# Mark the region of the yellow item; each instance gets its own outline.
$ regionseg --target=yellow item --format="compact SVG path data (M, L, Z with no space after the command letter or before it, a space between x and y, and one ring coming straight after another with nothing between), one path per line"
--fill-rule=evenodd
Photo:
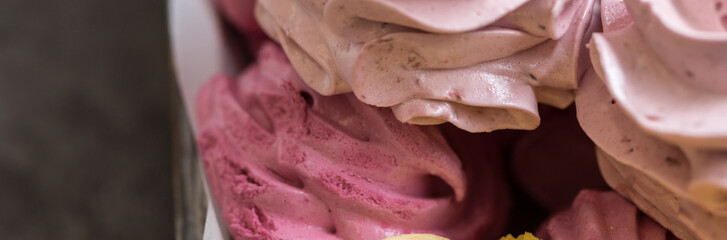
M520 235L516 238L509 234L506 236L499 239L501 240L539 240L539 239L529 232L525 232L525 233Z
M405 234L403 235L402 235L391 237L382 240L448 240L450 239L431 234Z

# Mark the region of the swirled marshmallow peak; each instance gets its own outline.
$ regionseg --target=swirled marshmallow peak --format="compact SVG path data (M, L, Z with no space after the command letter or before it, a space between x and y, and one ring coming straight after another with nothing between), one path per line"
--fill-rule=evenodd
M599 161L604 176L611 186L632 200L642 209L680 237L688 239L714 239L727 234L722 227L727 223L727 123L727 96L725 76L727 65L727 32L721 22L727 14L723 6L726 1L682 1L612 0L603 2L604 27L606 31L603 35L595 34L590 45L593 65L603 81L593 74L585 79L577 99L581 125L599 147Z
M635 25L599 36L593 37L592 57L596 69L605 79L614 97L636 122L646 130L672 143L696 147L717 148L727 148L727 81L724 76L727 72L727 30L717 31L702 30L685 23L703 21L685 17L701 14L695 12L690 14L675 12L683 5L713 5L709 4L689 4L693 1L644 1L625 0ZM702 13L717 18L715 9L710 8Z
M576 97L578 119L583 129L598 147L596 152L600 169L607 183L615 190L632 201L641 210L682 239L718 239L726 234L724 227L727 223L727 218L698 204L687 190L692 180L692 165L689 159L681 149L644 132L621 108L619 103L609 92L608 88L592 70L585 75Z
M501 233L504 223L497 221L506 215L508 199L501 173L499 153L494 147L462 152L458 147L450 148L448 139L467 139L456 132L445 131L445 137L437 127L411 125L398 122L389 109L370 106L360 102L352 94L321 96L305 85L277 46L268 42L260 51L258 60L237 81L221 76L213 79L200 91L197 105L200 130L198 141L210 184L231 234L237 239L378 239L406 233L431 233L456 239L493 238ZM492 141L469 144L497 144Z
M687 189L694 200L714 213L727 216L727 142L727 82L724 77L727 72L727 30L721 24L721 16L727 16L726 12L719 7L722 1L704 1L700 5L690 1L665 1L625 0L625 5L634 24L594 37L592 43L592 58L597 72L602 76L614 99L619 105L644 131L680 148L685 154L690 164L692 178Z
M305 82L319 93L329 95L351 92L362 102L379 107L391 107L398 121L415 124L428 125L450 122L462 129L472 132L492 131L499 129L534 129L540 122L537 110L538 101L564 108L572 102L577 80L588 64L584 44L594 30L600 26L592 10L596 0L521 0L505 1L483 0L451 1L438 0L422 1L388 0L335 0L329 1L259 0L255 15L265 31L280 43Z

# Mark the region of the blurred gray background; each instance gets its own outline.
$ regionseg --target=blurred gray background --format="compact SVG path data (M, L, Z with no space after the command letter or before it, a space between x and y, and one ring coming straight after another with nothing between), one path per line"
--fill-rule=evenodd
M82 0L52 1L26 0L2 0L0 4L0 239L170 239L174 237L173 223L172 164L173 94L176 90L172 79L166 23L166 2L162 0L136 0L114 1Z

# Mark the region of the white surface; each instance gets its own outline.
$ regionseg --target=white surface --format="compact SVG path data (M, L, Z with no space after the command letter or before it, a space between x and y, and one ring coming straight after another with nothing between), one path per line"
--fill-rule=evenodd
M219 224L217 220L217 215L213 209L213 208L208 207L203 236L203 240L212 240L227 239L227 237L223 237L222 232L223 231ZM208 203L210 200L208 197Z
M226 45L221 25L210 0L169 0L170 35L174 66L184 102L195 132L194 101L198 90L202 84L216 74L223 73L230 75L235 74L236 67Z
M236 66L233 62L227 47L219 20L216 16L215 9L210 0L169 0L169 13L170 35L174 67L182 96L193 130L196 136L196 124L194 108L195 97L201 85L217 73L226 73L230 75L236 71ZM219 225L220 220L217 207L210 194L206 179L202 170L203 181L209 205L207 215L203 238L205 240L220 240L229 238L223 225Z

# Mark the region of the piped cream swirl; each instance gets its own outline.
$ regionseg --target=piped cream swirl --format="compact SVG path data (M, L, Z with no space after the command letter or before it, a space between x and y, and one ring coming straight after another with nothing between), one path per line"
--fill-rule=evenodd
M318 92L326 96L353 91L362 102L381 107L391 107L400 121L416 124L435 124L450 122L463 129L473 132L491 131L499 129L532 129L538 126L540 120L537 110L537 101L564 108L573 101L573 90L588 63L586 58L578 57L584 53L583 43L598 24L591 25L594 0L519 0L505 1L483 0L454 1L356 0L276 0L259 0L256 10L257 19L267 33L280 43L305 82Z
M726 1L701 1L611 0L602 2L605 34L595 34L590 46L592 59L597 75L591 74L584 79L583 87L577 95L581 125L601 149L600 159L604 175L612 186L635 201L640 207L684 239L716 239L727 234L722 226L727 223L727 81L724 76L727 71L727 16Z

